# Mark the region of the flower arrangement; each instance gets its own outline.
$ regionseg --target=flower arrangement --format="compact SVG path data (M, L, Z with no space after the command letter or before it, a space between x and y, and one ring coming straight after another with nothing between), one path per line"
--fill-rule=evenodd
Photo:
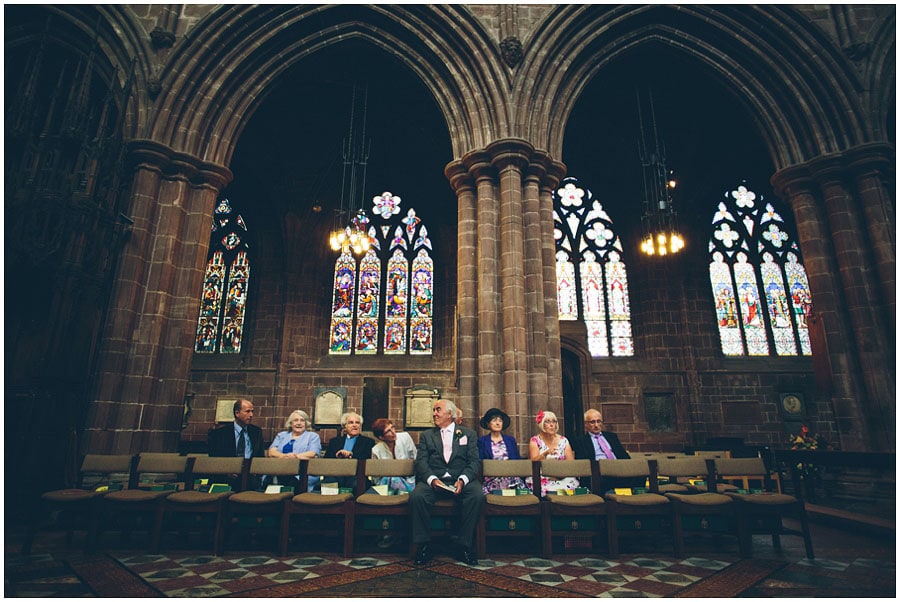
M801 424L799 435L790 435L788 443L791 443L791 450L815 450L824 449L829 450L833 448L825 439L818 435L810 434L810 428L805 424Z

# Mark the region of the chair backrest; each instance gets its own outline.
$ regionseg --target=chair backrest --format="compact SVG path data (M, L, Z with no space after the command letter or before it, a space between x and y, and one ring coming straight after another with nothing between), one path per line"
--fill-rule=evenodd
M550 460L541 460L541 474L546 477L557 479L568 477L576 477L593 476L593 472L592 461L587 459L563 460L554 459Z
M694 453L695 456L706 458L731 458L731 450L720 450L716 451L702 450L695 450Z
M532 461L527 459L502 460L488 459L482 460L482 473L483 477L528 477L533 475L533 468Z
M714 461L718 474L724 476L751 476L761 478L768 477L768 471L762 458L757 457L751 458L716 458Z
M392 477L396 476L401 477L415 475L414 460L410 459L379 459L373 458L362 461L365 463L364 472L365 476L374 477Z
M705 458L697 456L685 456L677 458L661 458L657 459L659 474L668 477L706 477L708 473L707 463Z
M126 454L116 455L86 454L83 460L81 468L81 473L103 473L105 474L118 472L129 473L133 456Z
M200 456L195 459L193 469L193 473L198 474L214 474L218 475L235 474L241 474L243 469L244 459L239 457L220 457Z
M300 459L287 457L253 457L249 469L250 474L257 475L290 476L298 476L300 471Z
M630 459L606 459L598 461L599 471L601 476L616 477L639 477L644 476L649 478L651 469L647 458L632 458Z
M307 466L306 474L313 476L344 477L356 476L357 466L357 459L333 458L314 458L303 461L308 463Z
M161 473L174 473L179 474L185 471L188 459L186 456L182 456L176 453L140 453L137 472L142 473L148 472Z

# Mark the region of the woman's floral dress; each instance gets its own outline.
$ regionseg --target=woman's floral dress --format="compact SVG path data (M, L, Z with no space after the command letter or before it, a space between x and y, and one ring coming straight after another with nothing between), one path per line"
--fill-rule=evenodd
M541 488L542 496L546 495L548 491L552 492L563 489L568 489L573 490L579 486L579 482L577 478L573 477L566 477L559 480L555 480L542 476L541 479ZM565 460L565 451L568 441L565 436L560 436L559 442L556 448L546 458L551 459ZM531 440L539 447L539 452L543 453L548 447L539 436L535 435ZM527 478L525 482L531 485L532 478Z
M483 491L485 495L489 495L491 491L511 488L522 489L526 488L523 482L519 477L486 477L483 483ZM492 458L496 460L509 460L509 455L505 443L502 439L499 441L491 441Z

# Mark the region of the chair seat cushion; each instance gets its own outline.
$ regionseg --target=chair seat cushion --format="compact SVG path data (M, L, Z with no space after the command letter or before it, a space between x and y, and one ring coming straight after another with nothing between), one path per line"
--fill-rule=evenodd
M347 500L352 499L352 495L348 493L333 495L325 495L314 493L302 493L293 497L293 504L316 506L327 506L343 504Z
M196 491L183 491L174 493L167 498L168 502L188 505L203 504L219 501L232 496L234 492L227 492L211 493Z
M686 492L690 490L687 485L676 483L670 483L663 485L659 485L658 489L660 493L673 492Z
M229 503L233 503L253 505L265 505L282 503L286 500L293 497L293 492L275 493L270 494L253 491L247 491L233 494L229 499Z
M732 498L726 495L708 492L704 493L687 494L673 493L666 493L666 495L683 503L696 506L708 506L723 505L733 503Z
M616 502L617 504L629 506L644 506L665 505L669 503L669 499L663 495L650 493L633 495L619 495L612 493L605 496L607 500Z
M584 507L597 505L601 505L605 503L603 498L594 494L570 495L555 495L551 494L546 498L552 504L556 504L561 506L574 507Z
M540 505L540 501L534 494L529 494L527 495L504 496L498 495L489 495L485 496L485 500L488 505L507 507L520 507L536 505Z
M408 505L409 499L409 495L382 495L369 493L365 493L356 498L356 503L360 505L377 506L395 506Z
M766 506L782 505L793 504L798 502L797 498L791 495L775 493L747 494L740 494L726 491L726 495L735 499L738 499L748 504Z
M52 490L41 495L41 499L57 503L63 503L70 502L74 503L93 499L102 496L106 492L89 491L78 489Z
M153 491L149 490L131 489L107 493L103 499L121 503L135 503L151 501L169 496L174 493L174 490Z
M716 488L717 492L721 493L725 493L730 491L734 491L738 489L738 487L732 484L726 483L717 483ZM704 492L709 492L706 485L701 486L691 485L689 487L691 491Z

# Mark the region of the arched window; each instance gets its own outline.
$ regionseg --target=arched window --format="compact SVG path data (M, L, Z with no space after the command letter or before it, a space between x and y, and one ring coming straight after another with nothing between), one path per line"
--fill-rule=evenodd
M204 279L195 342L195 352L209 354L238 354L241 350L250 272L250 263L248 254L247 227L241 215L235 212L226 197L219 201L214 213L207 267Z
M712 220L713 232L709 242L711 285L716 307L716 316L723 354L730 356L766 356L772 353L782 356L811 355L807 318L811 310L811 297L805 269L802 264L798 245L787 231L784 221L773 206L755 193L743 182L737 189L726 193Z
M388 191L373 198L372 212L364 219L370 243L370 249L357 261L349 250L344 250L336 260L330 330L329 353L337 355L361 355L382 353L386 355L432 354L434 266L429 251L434 251L426 228L412 207L401 216L401 198Z
M622 245L612 226L611 220L590 190L578 186L577 179L570 177L564 179L560 188L553 195L556 250L557 296L560 320L583 320L586 326L590 353L593 357L633 356L633 349L627 275L622 256Z

